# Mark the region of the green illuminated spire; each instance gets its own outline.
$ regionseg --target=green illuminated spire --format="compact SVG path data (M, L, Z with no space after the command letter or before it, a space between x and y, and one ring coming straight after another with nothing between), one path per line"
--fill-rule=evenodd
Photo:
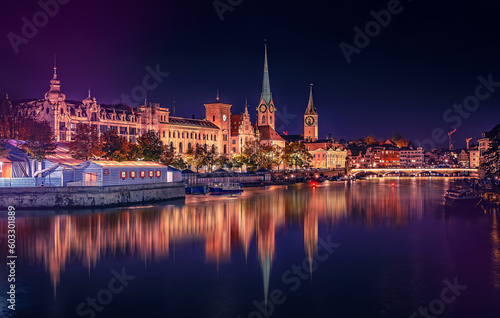
M267 44L265 44L265 54L264 69L263 86L261 98L262 99L267 103L265 104L269 104L271 100L271 92L270 88L269 71L268 67L267 48Z

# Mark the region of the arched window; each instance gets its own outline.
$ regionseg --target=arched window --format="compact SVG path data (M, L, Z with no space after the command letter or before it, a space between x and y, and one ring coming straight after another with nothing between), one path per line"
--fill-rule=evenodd
M191 143L188 143L188 150L191 150Z
M223 150L224 148L224 154L228 153L227 152L227 147L225 144Z
M266 116L262 115L262 124L265 124L265 117Z
M183 153L182 143L183 142L179 143L179 153Z
M170 142L170 147L173 148L174 148L174 146L173 142Z
M200 147L199 146L199 143L196 143L196 148Z
M173 137L171 135L171 131L169 131L169 138Z
M165 137L165 131L163 131L163 137Z
M274 122L273 121L273 119L271 115L270 117L270 123Z
M191 140L193 137L193 133L191 131L190 136Z
M213 121L215 121L215 114L213 117Z
M212 141L213 139L213 135L211 133L210 138Z

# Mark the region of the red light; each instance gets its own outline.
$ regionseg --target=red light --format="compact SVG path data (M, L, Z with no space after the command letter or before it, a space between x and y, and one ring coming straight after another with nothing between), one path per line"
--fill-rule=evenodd
M313 182L312 185L314 187L316 187L316 182Z
M394 182L390 184L392 185L390 186L395 187L396 184Z

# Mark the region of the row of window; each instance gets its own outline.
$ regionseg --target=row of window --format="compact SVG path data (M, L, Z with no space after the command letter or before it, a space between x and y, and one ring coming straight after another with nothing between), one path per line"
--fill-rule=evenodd
M60 139L60 141L66 141L67 135L65 132L61 132L59 135ZM128 141L134 143L136 142L136 138L135 137L131 137L127 139L130 140ZM74 133L70 133L70 140L73 141L75 140L75 135Z
M137 135L137 129L134 127L130 127L114 126L112 125L108 127L107 125L100 125L100 132L103 133L109 130L111 131L115 131L120 134L125 135L129 134L132 135Z
M213 134L202 134L194 132L188 133L190 132L170 131L168 133L168 137L171 138L185 138L203 140L208 140L217 141L217 135ZM164 130L163 129L162 134L163 138L167 137L166 136L166 131Z
M178 153L184 153L184 147L182 142L181 141L178 145L177 149L176 149ZM186 152L192 149L193 145L190 143L188 143L187 146ZM223 154L226 154L227 152L227 147L225 144L223 147ZM212 151L216 152L216 146L214 145L212 145ZM173 142L170 142L170 146L175 148L175 146ZM199 147L201 145L198 143L196 143L195 148Z

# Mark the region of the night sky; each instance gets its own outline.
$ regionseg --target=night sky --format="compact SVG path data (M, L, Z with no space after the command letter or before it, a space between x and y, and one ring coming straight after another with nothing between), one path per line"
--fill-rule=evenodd
M320 123L319 132L323 139L329 132L336 138L350 139L372 135L378 138L388 138L397 130L412 141L428 139L436 127L447 132L458 126L458 132L453 135L456 147L464 147L466 137L480 138L481 133L500 123L500 84L480 91L483 97L478 108L458 125L456 120L443 120L443 114L454 105L475 94L479 76L500 82L500 5L490 0L477 0L473 2L406 0L397 5L394 1L304 1L218 0L221 5L233 3L232 11L224 11L222 22L212 0L168 1L133 1L61 0L57 13L43 22L43 15L36 35L17 46L18 54L11 44L12 34L23 38L23 16L29 21L42 9L36 0L17 1L4 2L1 12L0 63L1 67L0 92L7 91L12 99L41 98L48 89L52 75L53 57L57 53L58 76L62 83L62 90L69 100L84 100L89 88L99 103L108 104L115 102L141 84L148 66L170 73L155 89L148 91L147 98L173 110L174 98L177 116L204 118L204 103L214 101L218 85L222 101L233 104L232 113L242 113L247 96L253 122L262 86L264 38L268 44L271 89L276 106L283 115L276 122L276 128L294 134L302 134L303 114L307 105L310 83L314 83L314 95ZM343 42L354 46L355 26L364 29L366 24L374 20L371 11L387 10L388 6L399 13L392 14L391 21L371 38L370 43L347 61L339 46ZM140 102L131 98L135 106ZM438 146L447 146L447 140Z

